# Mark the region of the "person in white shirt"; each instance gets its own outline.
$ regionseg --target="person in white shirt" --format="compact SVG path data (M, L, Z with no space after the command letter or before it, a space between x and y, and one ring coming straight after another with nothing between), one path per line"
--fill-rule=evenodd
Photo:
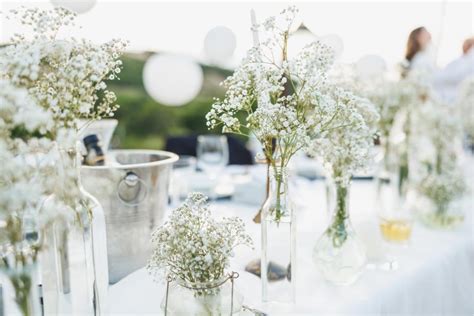
M435 74L433 83L436 90L441 99L449 104L453 104L459 96L459 90L463 81L469 77L474 75L474 36L465 40L462 47L463 53L462 55L450 63L443 69Z

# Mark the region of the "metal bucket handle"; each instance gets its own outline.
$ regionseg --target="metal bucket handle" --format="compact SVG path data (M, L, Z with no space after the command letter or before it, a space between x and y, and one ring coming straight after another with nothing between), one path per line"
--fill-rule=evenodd
M123 203L128 206L136 206L142 203L146 198L148 194L148 188L146 184L136 173L132 171L128 171L122 179L118 182L117 187L117 191L116 189L118 199ZM124 191L135 188L136 192L133 196L126 196ZM137 200L143 189L144 192L141 197Z

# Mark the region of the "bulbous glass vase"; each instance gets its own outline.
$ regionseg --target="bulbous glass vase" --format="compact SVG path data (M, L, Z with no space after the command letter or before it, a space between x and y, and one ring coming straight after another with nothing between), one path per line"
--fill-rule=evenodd
M344 285L352 283L356 280L365 268L367 258L365 248L363 244L357 237L351 223L348 203L349 199L349 188L350 184L342 181L335 181L336 193L336 198L331 220L329 226L317 242L314 248L313 255L313 259L316 265L326 280L338 285Z

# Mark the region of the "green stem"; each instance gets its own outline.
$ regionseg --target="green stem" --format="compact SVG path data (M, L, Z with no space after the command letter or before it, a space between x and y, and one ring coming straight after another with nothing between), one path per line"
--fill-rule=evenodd
M407 189L407 185L409 173L408 161L402 161L402 163L399 168L399 178L398 189L398 193L400 197L404 197Z
M19 274L10 276L10 281L15 291L15 301L19 309L24 316L32 316L33 310L33 303L30 296L31 292L33 286L31 277L29 276L27 272L20 272Z
M280 221L283 213L281 209L281 187L283 178L282 174L275 173L276 187L276 196L275 215L275 219L278 223Z
M341 247L347 238L346 220L348 219L347 201L348 197L348 187L340 183L336 182L336 207L332 223L328 230L328 233L332 239L334 247Z

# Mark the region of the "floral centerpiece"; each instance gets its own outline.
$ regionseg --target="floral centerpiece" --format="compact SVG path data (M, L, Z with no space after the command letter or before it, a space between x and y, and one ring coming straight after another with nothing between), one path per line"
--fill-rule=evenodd
M224 101L217 99L206 117L209 128L221 128L223 133L233 133L247 136L254 134L262 146L264 155L277 177L277 185L282 186L283 179L278 170L286 168L291 158L300 150L308 146L311 136L323 133L329 127L335 109L330 107L321 91L327 80L327 73L334 61L334 52L330 47L318 41L309 44L293 59L288 58L288 42L297 12L296 7L289 7L276 17L270 17L261 24L253 26L263 38L263 42L249 50L246 57L232 75L222 83L227 90ZM283 211L277 204L272 214L277 222L282 217Z
M407 80L393 81L383 80L369 87L366 87L363 92L363 95L367 97L375 106L380 116L380 119L377 124L377 130L384 153L384 165L388 166L388 160L393 151L391 147L391 136L393 133L393 128L396 123L397 118L404 109L404 108L413 104L413 98L414 92L411 84Z
M376 198L375 203L376 211L379 217L381 231L385 240L398 243L407 241L411 235L411 216L406 207L406 199L408 191L409 163L408 149L411 136L410 112L420 103L417 86L411 78L397 81L390 81L381 77L379 80L366 85L361 90L362 94L368 98L375 106L380 116L377 126L377 142L380 149L376 157Z
M86 314L102 308L105 298L104 293L108 284L106 270L96 273L96 265L107 269L106 256L101 255L94 259L94 253L102 241L105 246L104 229L92 232L94 222L101 221L104 216L99 203L82 189L79 175L80 169L79 150L76 143L79 127L79 119L94 120L112 116L118 107L114 93L107 89L106 80L116 79L121 70L122 63L119 58L126 44L118 39L98 46L87 40L67 37L67 28L74 25L76 14L63 8L56 8L48 10L22 8L18 10L11 10L7 17L16 21L28 29L27 34L14 36L10 43L0 49L0 78L8 80L16 86L25 89L33 101L45 111L50 117L48 132L46 136L57 144L56 166L58 170L49 179L52 185L47 193L54 193L42 206L42 213L51 210L71 214L59 221L46 231L44 239L48 246L41 265L43 276L44 309L46 314L70 313L70 310L57 310L58 306L71 306L77 312ZM83 250L82 256L68 256L71 246ZM49 260L47 259L63 256L68 260ZM73 304L60 304L60 300L69 300ZM93 235L97 239L95 243L91 240ZM71 283L72 278L81 281Z
M329 71L334 62L334 50L318 40L309 44L290 58L288 52L292 49L289 45L290 32L295 26L298 10L294 7L289 7L276 16L267 18L262 24L253 23L252 30L262 39L247 54L231 76L222 83L227 90L223 100L217 99L206 117L209 128L221 128L223 133L232 133L248 136L253 135L260 142L269 172L267 179L270 183L267 198L255 219L261 218L262 228L262 250L261 269L263 301L294 301L295 297L294 277L295 278L294 264L296 243L294 214L288 184L288 165L294 154L308 147L312 138L323 137L325 132L335 127L334 118L338 112L338 103L331 101L331 96L325 93ZM273 282L271 267L277 265L287 272L278 274L278 282Z
M418 110L416 120L417 130L425 136L413 144L424 153L416 156L417 177L415 179L418 192L422 197L417 209L424 223L432 227L441 228L448 228L453 227L463 221L464 217L461 205L454 203L467 192L467 184L460 168L458 156L461 149L462 125L459 117L450 113L450 109L445 105L436 103L430 103ZM428 203L421 203L427 200Z
M376 130L376 126L379 116L373 104L367 99L358 96L347 90L337 87L331 87L328 91L332 97L333 101L339 104L339 111L333 120L340 127L327 131L325 137L314 139L310 148L310 152L321 157L336 186L336 200L331 222L329 226L317 243L314 250L314 259L324 276L330 281L340 284L349 283L355 280L362 270L366 261L366 257L364 247L357 239L350 222L348 204L350 180L352 175L368 166L372 160L372 151Z
M93 120L111 116L118 108L115 94L107 88L106 80L118 79L118 75L121 71L122 63L119 58L127 43L121 40L114 40L98 46L87 40L63 37L59 34L75 24L76 14L64 8L58 7L51 10L29 9L11 10L9 18L18 20L22 26L28 27L32 36L22 35L17 35L11 39L11 43L0 50L0 64L1 74L11 80L14 84L26 88L38 104L52 113L57 130L62 127L78 129L78 118Z
M223 294L219 285L225 283L226 273L234 248L240 245L252 246L252 239L246 234L242 220L236 217L230 218L223 218L220 222L212 217L207 201L207 197L199 193L191 193L182 205L173 211L168 221L154 231L152 238L153 250L147 268L152 275L160 277L164 274L171 280L175 281L183 287L189 288L194 299L190 302L186 302L187 314L197 315L190 311L203 308L209 311L209 315L214 315L211 311L219 310L226 313L225 306L230 303L230 296L223 300ZM179 315L180 306L186 301L181 297L170 298L174 301L168 301L169 310Z
M37 104L24 89L17 87L7 80L0 80L0 161L0 220L1 224L0 237L0 268L9 279L13 287L16 304L22 315L35 315L40 312L39 305L39 299L34 268L39 252L42 248L44 231L60 216L68 216L50 209L38 214L39 205L51 184L47 178L54 176L55 171L47 161L52 158L51 150L53 145L50 139L46 136L52 126L52 116ZM6 311L13 312L13 306L8 306L9 294L5 288L3 294ZM35 154L41 152L41 157Z

